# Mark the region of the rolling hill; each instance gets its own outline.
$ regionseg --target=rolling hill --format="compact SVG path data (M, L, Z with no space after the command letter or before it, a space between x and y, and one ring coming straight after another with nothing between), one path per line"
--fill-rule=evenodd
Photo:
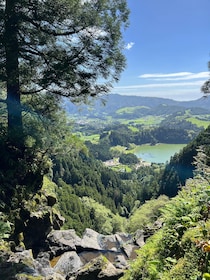
M128 96L117 94L112 94L102 97L104 98L93 100L89 105L76 105L65 99L64 106L69 115L77 115L91 117L91 118L95 117L99 118L108 115L116 117L118 110L124 108L136 107L136 110L133 110L133 112L140 111L142 115L155 114L162 114L171 113L177 111L182 111L185 109L193 109L198 112L202 112L206 114L210 114L210 98L206 98L202 97L198 100L186 101L177 101L170 99L151 97L132 96Z

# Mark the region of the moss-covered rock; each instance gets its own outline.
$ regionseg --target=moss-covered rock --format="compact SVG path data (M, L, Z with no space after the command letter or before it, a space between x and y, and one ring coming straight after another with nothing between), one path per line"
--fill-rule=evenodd
M105 280L118 280L123 274L123 270L115 268L113 264L107 260L104 256L98 256L100 257L94 259L88 263L78 271L74 279L77 280L94 280L98 279Z
M15 210L14 233L12 237L16 244L16 248L20 248L20 244L25 245L25 249L32 249L34 254L37 255L40 250L46 247L45 241L48 234L54 229L60 229L64 222L64 218L60 214L59 210L56 206L56 202L57 200L55 192L55 184L48 179L50 178L44 177L43 186L40 191L39 191L28 200L24 200L20 208ZM21 240L19 239L20 233L22 236Z

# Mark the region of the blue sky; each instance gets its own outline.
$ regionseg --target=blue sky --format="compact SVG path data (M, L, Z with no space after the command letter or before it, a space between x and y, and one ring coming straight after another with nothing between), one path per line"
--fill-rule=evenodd
M169 98L176 100L190 100L202 97L200 89L201 85L209 78L208 63L210 59L210 0L128 0L128 4L131 12L130 17L130 25L124 34L125 48L124 52L127 59L127 67L122 74L119 82L114 87L112 92L127 95L151 96Z

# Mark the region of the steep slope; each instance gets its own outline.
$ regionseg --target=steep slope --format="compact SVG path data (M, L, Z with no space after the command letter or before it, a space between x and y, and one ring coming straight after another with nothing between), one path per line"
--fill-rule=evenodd
M183 149L180 153L174 155L166 166L160 184L160 194L164 194L170 197L174 196L177 194L179 187L185 184L186 179L193 177L194 164L192 163L196 160L194 158L197 153L197 149L202 146L203 150L207 156L207 164L210 165L210 125L208 128L203 131L190 143L185 147Z
M209 233L210 227L209 196L210 192L210 188L209 184L210 180L209 175L206 179L202 177L202 173L192 180L188 180L186 186L179 193L179 194L163 207L161 220L164 226L147 240L146 244L138 251L138 258L130 267L123 280L161 280L179 280L188 279L205 280L210 279L210 267L209 263L210 241L210 237Z

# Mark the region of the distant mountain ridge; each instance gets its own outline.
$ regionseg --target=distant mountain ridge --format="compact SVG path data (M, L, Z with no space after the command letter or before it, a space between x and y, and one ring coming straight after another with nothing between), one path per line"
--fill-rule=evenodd
M115 113L119 109L129 107L143 106L151 108L151 109L162 105L169 106L184 108L188 109L189 108L200 108L208 110L210 114L210 97L205 98L201 97L200 99L188 101L177 101L170 99L154 97L130 96L123 95L117 94L109 94L97 99L93 100L90 105L75 105L69 101L65 100L64 107L69 114L89 115L89 116L97 114L111 114Z

